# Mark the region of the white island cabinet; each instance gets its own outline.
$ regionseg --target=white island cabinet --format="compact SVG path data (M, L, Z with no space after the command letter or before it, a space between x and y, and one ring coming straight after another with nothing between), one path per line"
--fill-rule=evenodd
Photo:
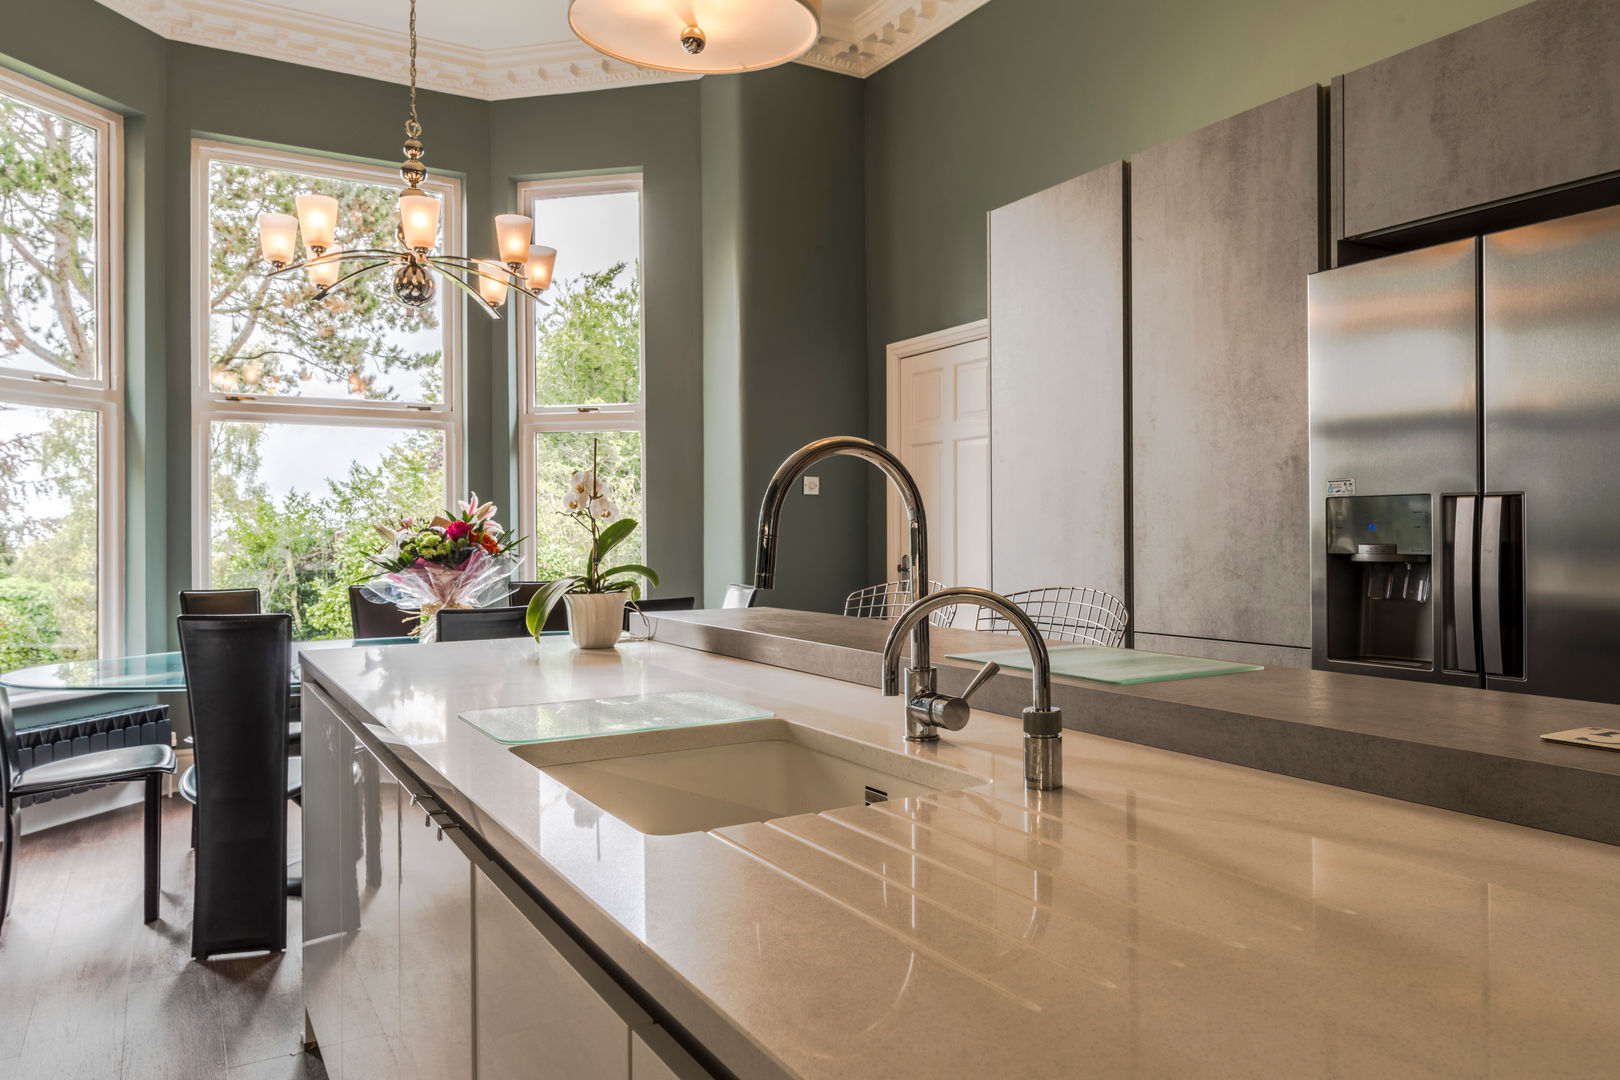
M362 1080L382 1076L427 1080L598 1080L700 1080L708 1076L515 880L491 860L414 776L391 767L360 738L319 687L306 683L304 694L304 984L308 1032L334 1080Z

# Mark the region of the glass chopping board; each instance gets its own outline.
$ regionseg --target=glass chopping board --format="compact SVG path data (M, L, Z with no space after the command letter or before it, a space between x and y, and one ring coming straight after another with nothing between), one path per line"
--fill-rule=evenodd
M459 714L461 719L494 740L508 744L529 743L685 727L773 717L773 710L702 691L676 691L659 693L585 699L474 710Z
M1087 645L1063 645L1049 648L1052 674L1120 685L1202 677L1206 676L1265 670L1261 666L1225 661L1136 650ZM1024 671L1032 670L1029 655L1024 647L1014 649L966 653L950 653L948 658L982 663L993 661L1008 669Z

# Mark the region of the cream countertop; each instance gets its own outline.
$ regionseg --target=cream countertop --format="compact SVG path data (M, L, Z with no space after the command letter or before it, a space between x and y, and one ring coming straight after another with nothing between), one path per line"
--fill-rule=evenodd
M1606 1026L1620 997L1620 849L1074 732L1065 735L1065 790L1038 796L1022 787L1018 722L978 711L967 729L926 748L904 743L899 702L873 689L660 644L630 644L608 654L576 653L564 640L518 640L326 651L305 660L306 675L379 735L397 757L738 1076L1387 1077L1605 1075L1614 1063ZM986 788L682 836L644 836L607 815L456 718L468 709L672 689L707 689L775 709L779 716L993 778Z

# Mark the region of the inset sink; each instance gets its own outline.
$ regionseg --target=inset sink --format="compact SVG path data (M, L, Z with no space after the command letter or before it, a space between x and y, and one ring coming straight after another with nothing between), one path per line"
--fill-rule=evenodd
M510 751L603 810L644 834L668 836L945 790L960 790L986 783L985 778L780 719L765 719L515 746Z

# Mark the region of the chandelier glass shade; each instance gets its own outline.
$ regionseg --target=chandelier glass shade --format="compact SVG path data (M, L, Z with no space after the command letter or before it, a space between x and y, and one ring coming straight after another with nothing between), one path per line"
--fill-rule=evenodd
M391 270L394 297L406 306L421 307L434 301L441 277L479 301L479 307L496 320L511 291L543 303L540 296L550 285L556 250L532 244L533 220L521 214L499 214L494 220L500 259L474 259L459 255L437 253L441 200L421 190L427 173L416 106L416 0L410 0L410 104L400 173L406 185L398 200L397 248L346 248L338 244L336 232L341 210L336 198L316 193L296 196L296 214L262 213L257 217L261 255L271 265L270 277L306 270L317 301L351 279L382 270ZM301 238L305 255L297 259L297 245Z
M820 0L570 0L569 25L580 39L604 55L645 68L696 74L737 73L780 65L798 58L814 46L820 35Z

